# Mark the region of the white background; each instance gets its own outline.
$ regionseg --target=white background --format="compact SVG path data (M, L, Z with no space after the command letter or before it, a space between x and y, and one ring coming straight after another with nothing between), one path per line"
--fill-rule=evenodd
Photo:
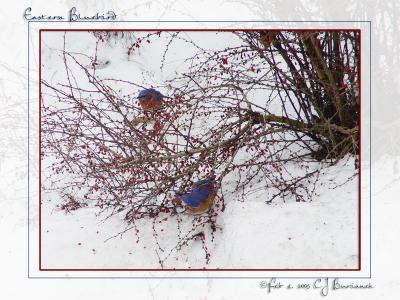
M28 124L27 58L28 54L27 23L22 16L26 7L31 6L33 14L61 15L66 16L68 10L75 5L83 15L92 15L96 12L115 11L120 20L185 20L189 21L218 20L238 21L243 20L312 20L319 21L372 20L372 229L372 278L365 280L352 279L347 282L363 284L371 282L374 288L366 291L330 291L328 297L335 299L395 299L400 286L396 268L398 263L399 244L396 239L399 235L398 215L399 205L397 201L399 172L398 168L399 140L397 133L400 126L398 121L400 84L399 43L397 35L399 28L398 18L400 6L393 1L352 1L296 1L292 0L282 1L239 0L235 2L229 1L169 1L66 1L53 1L50 6L46 1L17 1L2 7L1 25L0 72L0 97L2 105L0 112L0 126L3 130L0 139L0 237L1 297L5 299L84 299L136 298L143 299L231 299L252 298L293 299L316 299L321 297L318 290L276 291L268 295L266 289L259 289L259 279L41 279L29 279L27 267L27 208L28 184L27 180ZM295 278L294 283L309 281ZM37 57L30 57L37 65ZM289 283L289 279L282 279L282 283Z

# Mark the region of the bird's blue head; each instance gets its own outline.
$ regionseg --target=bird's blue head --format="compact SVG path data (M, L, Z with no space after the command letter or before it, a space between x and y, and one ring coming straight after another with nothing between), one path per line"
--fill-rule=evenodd
M145 89L140 91L138 96L137 98L142 101L144 101L152 99L152 98L157 101L162 101L164 96L163 94L162 94L158 91L152 88L148 88L150 89Z

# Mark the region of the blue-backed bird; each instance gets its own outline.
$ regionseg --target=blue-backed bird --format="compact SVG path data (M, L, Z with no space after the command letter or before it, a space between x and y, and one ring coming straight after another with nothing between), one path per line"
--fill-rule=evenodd
M198 181L194 183L190 192L186 193L176 192L176 197L174 203L179 205L183 204L187 213L195 215L205 213L209 211L213 205L214 199L217 193L216 188L215 176L214 175L206 179Z

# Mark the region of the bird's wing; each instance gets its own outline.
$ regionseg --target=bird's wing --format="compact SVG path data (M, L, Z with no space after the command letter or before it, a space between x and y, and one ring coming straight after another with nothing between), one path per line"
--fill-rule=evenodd
M210 190L206 189L193 189L191 193L185 194L181 196L180 197L181 200L187 205L191 207L196 207L207 198L210 193Z

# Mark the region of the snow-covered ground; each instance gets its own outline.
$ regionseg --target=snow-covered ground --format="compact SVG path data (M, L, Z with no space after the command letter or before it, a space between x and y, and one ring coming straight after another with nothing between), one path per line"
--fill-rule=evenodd
M240 202L231 192L229 177L223 186L226 208L217 218L217 230L214 241L208 245L211 256L209 264L205 265L204 254L201 241L193 241L177 253L173 252L165 262L164 268L181 268L266 269L352 269L357 268L358 256L358 177L346 182L355 172L353 158L348 158L334 167L326 168L319 181L317 191L319 195L311 202L287 202L277 201L269 205L265 204L267 194L260 192ZM129 231L122 235L109 239L123 230L126 226L122 219L116 216L103 222L95 215L96 211L92 208L83 208L67 215L55 208L61 202L57 193L44 193L42 211L42 267L62 269L133 269L142 268L155 269L159 268L158 255L165 257L173 246L176 235L176 221L172 218L159 225L164 235L160 239L164 253L156 253L151 220L143 220L138 223L140 230L138 244L136 235ZM140 82L139 77L153 77L157 86L182 65L185 49L170 48L169 55L174 55L174 59L160 72L159 63L162 58L162 51L156 46L148 48L137 56L129 57L126 53L126 43L113 41L99 45L97 53L99 61L108 62L104 67L96 71L104 77L127 79L135 77L134 82ZM43 37L43 78L54 84L64 80L64 68L60 55L63 45L63 32L44 32ZM67 33L66 39L67 51L94 55L95 39L89 32ZM227 42L221 35L217 38L205 38L205 46L210 45L214 47L225 46ZM184 215L182 224L191 227L191 216ZM135 94L136 90L127 91L122 94ZM201 33L197 33L195 39L201 39ZM149 83L144 79L141 83L145 86ZM333 189L336 184L345 183Z
M216 235L209 265L205 265L201 242L195 240L177 256L173 255L166 263L166 268L235 268L239 269L258 268L264 269L305 268L356 268L358 257L358 224L357 220L358 202L357 177L343 186L332 190L322 186L320 196L313 202L299 203L295 202L266 205L262 196L256 197L249 201L241 202L231 197L226 198L226 210L217 218L217 226L222 229ZM154 240L152 234L151 222L141 222L140 243L136 244L136 235L130 232L105 242L110 237L121 231L125 226L122 220L115 218L102 223L94 215L95 211L85 208L78 210L72 214L66 215L61 211L52 210L53 202L44 202L43 209L42 260L44 268L119 268L123 269L148 268L159 268L157 255L154 250ZM354 167L350 162L347 166L331 167L320 181L327 182L332 178L344 182L346 177L354 171ZM175 235L175 221L171 220L162 225L166 235ZM186 216L186 222L190 223L190 216Z

